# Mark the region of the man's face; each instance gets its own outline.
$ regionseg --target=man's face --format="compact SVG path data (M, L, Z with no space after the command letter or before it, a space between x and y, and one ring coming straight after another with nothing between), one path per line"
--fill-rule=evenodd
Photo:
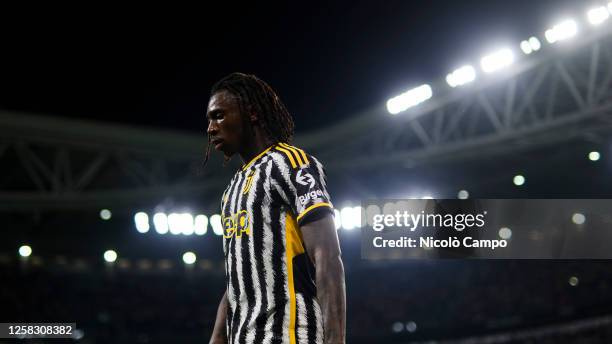
M238 102L232 94L226 91L218 91L210 98L207 109L208 126L207 131L211 141L216 150L222 151L224 155L229 157L238 152L242 144L245 130L244 120L240 112Z

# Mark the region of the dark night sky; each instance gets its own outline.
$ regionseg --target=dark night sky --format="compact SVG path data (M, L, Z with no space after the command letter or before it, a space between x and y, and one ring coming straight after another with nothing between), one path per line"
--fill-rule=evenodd
M357 111L385 101L388 97L415 85L442 77L448 72L464 63L476 63L482 54L502 43L515 44L532 34L539 34L564 16L583 16L591 1L563 0L464 0L458 1L425 0L421 1L357 1L316 5L311 2L294 2L264 7L254 3L248 6L237 3L199 8L60 8L38 9L2 10L1 19L0 108L163 128L187 130L196 133L204 128L203 109L207 101L209 89L214 81L233 71L253 73L267 81L276 89L296 119L298 133L321 127L352 115Z

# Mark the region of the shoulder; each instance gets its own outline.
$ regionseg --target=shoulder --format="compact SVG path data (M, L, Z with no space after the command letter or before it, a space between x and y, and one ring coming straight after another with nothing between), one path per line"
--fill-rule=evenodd
M286 168L294 170L311 167L319 167L321 164L316 158L299 147L283 143L279 143L272 148L270 155L277 165L281 165Z

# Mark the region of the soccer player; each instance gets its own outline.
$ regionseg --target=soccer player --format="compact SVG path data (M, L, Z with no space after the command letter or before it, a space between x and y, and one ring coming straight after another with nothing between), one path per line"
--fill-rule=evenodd
M279 98L270 86L253 75L233 73L213 85L207 109L209 146L206 153L207 160L211 145L224 154L226 161L238 153L244 164L235 174L222 196L221 207L224 232L223 246L226 272L226 291L220 303L210 343L253 343L292 344L323 343L328 344L345 343L345 292L344 271L338 239L333 220L333 210L327 188L324 168L316 158L290 144L294 126L292 118Z

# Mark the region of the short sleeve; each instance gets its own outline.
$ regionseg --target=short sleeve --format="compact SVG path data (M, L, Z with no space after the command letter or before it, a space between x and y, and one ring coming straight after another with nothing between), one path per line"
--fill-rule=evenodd
M324 167L316 158L306 153L297 147L281 144L275 148L278 154L274 154L275 165L277 169L273 177L273 181L280 196L285 201L297 218L297 221L300 226L318 219L329 213L333 214L333 206L327 188L327 180Z

